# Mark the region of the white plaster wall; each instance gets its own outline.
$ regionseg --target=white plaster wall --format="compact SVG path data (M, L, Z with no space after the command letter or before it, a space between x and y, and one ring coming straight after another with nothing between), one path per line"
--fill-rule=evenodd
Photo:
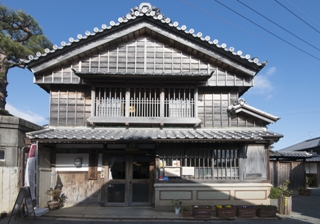
M180 183L155 183L155 209L171 211L173 206L171 202L174 199L178 199L182 201L182 206L199 205L209 205L213 207L218 204L227 205L227 204L234 205L250 205L248 204L258 205L262 204L269 205L271 200L268 197L272 185L269 183L218 183L213 184L199 183L188 183L184 184Z

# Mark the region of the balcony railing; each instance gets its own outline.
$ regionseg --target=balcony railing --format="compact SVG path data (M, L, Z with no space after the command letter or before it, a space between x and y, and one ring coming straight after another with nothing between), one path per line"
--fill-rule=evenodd
M160 109L161 107L159 99L147 99L142 98L132 99L131 97L129 107L129 117L160 117ZM121 98L96 98L96 112L95 116L102 117L121 117L125 116L125 107L126 103L124 98L120 99ZM166 99L164 102L164 117L181 118L194 117L194 100L185 99Z
M198 124L202 121L198 117L196 101L198 100L197 89L191 88L166 88L152 87L148 88L134 87L130 88L118 87L99 87L95 88L92 88L91 95L92 99L95 99L91 107L91 115L88 119L89 122L96 123L125 123L126 125L131 123L142 124L158 124L162 125L167 124Z

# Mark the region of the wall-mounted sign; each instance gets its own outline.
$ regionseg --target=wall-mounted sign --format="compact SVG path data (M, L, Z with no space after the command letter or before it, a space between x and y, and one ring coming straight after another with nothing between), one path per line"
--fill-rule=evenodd
M194 167L182 167L182 175L194 176Z
M179 177L181 176L180 171L180 167L165 167L164 170L165 176L174 177Z
M180 167L180 161L178 160L173 160L172 162L172 166L176 167Z

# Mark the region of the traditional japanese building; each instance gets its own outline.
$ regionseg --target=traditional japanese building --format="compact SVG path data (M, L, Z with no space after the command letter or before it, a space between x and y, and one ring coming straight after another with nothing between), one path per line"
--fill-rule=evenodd
M148 3L142 3L116 22L112 21L101 28L94 28L94 32L86 32L85 37L79 34L76 39L70 38L68 43L64 42L43 54L29 57L28 67L34 74L35 83L50 94L50 124L48 128L26 134L28 139L38 144L39 152L39 202L43 207L48 199L44 192L58 183L62 191L68 198L67 204L90 203L105 206L133 206L137 205L152 206L160 210L172 209L171 199L180 199L184 205L201 204L269 204L268 194L271 187L269 174L268 157L269 146L278 141L283 135L269 131L267 126L277 121L279 118L250 106L240 97L253 85L254 77L266 64L225 46L210 38L178 24L172 21Z

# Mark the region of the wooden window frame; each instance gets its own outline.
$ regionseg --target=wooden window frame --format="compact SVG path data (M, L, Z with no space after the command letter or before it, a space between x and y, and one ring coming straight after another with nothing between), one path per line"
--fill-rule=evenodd
M205 181L234 180L240 180L240 148L231 147L233 148L224 148L200 149L194 148L190 149L170 150L160 150L158 160L158 171L159 175L158 179L161 180L164 178L168 180L187 180L200 181L207 180ZM183 175L183 169L194 168L194 175ZM166 176L166 174L170 173L170 169L174 170L172 176ZM180 174L177 174L177 167L181 168L180 169ZM178 166L175 164L179 164Z

